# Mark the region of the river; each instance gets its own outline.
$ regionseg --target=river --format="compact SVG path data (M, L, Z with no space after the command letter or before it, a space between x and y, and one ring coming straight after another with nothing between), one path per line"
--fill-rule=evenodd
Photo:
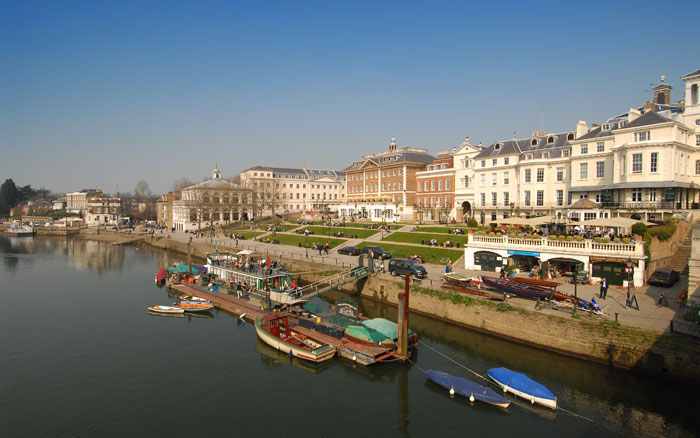
M509 436L699 436L700 418L695 412L697 388L539 351L419 316L411 316L410 327L420 335L423 343L411 364L390 363L365 368L338 358L320 366L290 359L258 341L253 325L224 312L214 311L210 317L163 317L149 314L146 309L150 304L170 304L173 300L166 290L156 287L152 279L158 267L180 261L182 257L153 249L71 239L0 237L0 299L0 430L4 437L218 436L347 437L370 436L394 437ZM474 379L468 368L484 375L489 368L502 366L525 373L557 394L562 410L555 413L519 401L504 410L454 397L425 379L422 369L436 369ZM396 309L360 299L361 311L371 317L396 318Z

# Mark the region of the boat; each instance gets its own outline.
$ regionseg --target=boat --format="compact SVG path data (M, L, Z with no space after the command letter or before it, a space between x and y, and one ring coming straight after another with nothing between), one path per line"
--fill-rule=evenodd
M20 225L13 223L10 229L5 230L5 234L9 236L18 237L30 237L35 235L35 231L33 227L22 225Z
M183 314L185 310L183 308L171 306L159 305L154 305L148 307L148 310L155 313L168 314Z
M445 273L441 287L447 289L469 294L484 298L495 300L504 300L504 295L502 292L498 292L480 287L482 283L479 279L476 284L473 279L452 273Z
M496 289L511 295L515 295L523 298L542 299L551 300L554 290L538 286L519 283L514 281L481 275L481 277L486 286Z
M509 280L514 282L532 285L548 288L554 289L561 284L554 282L550 281L542 280L535 278L511 277Z
M472 402L479 401L506 409L510 403L508 399L500 395L495 391L488 387L482 386L470 380L464 378L453 376L447 373L435 370L427 370L425 373L426 377L431 381L449 390L451 394L454 393L467 397Z
M348 325L345 329L344 335L348 339L363 345L372 345L389 347L393 346L397 346L398 332L398 324L383 318L373 318L375 319L364 320L356 325ZM408 332L408 348L411 349L417 345L418 335L409 329Z
M317 339L313 337L299 332L289 324L287 315L284 313L267 313L261 318L255 318L255 326L257 334L261 340L272 347L289 355L314 362L322 362L330 359L336 354L336 348L328 343Z
M173 306L182 309L187 312L202 312L210 310L214 308L214 306L211 302L207 301L197 301L181 300L176 302Z
M167 277L168 273L167 269L163 268L162 268L157 271L157 272L155 276L155 282L156 284L160 284L164 283Z
M488 375L504 392L508 392L522 398L529 400L531 404L535 404L555 410L557 409L557 398L545 386L534 381L525 375L503 367L488 370Z

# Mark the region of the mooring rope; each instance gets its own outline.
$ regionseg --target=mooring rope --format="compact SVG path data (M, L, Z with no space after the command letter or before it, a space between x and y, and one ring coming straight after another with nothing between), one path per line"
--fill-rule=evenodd
M470 372L476 376L497 387L500 389L492 380L488 379L482 375L471 369L463 364L448 356L438 350L423 342L419 342L420 345L426 347L452 362ZM557 410L578 418L588 421L592 423L600 425L605 428L605 425L596 421L592 419L568 410L558 406ZM409 359L410 362L416 366L425 373L425 370L414 362ZM520 404L516 397L516 399L512 401L517 405L521 405Z

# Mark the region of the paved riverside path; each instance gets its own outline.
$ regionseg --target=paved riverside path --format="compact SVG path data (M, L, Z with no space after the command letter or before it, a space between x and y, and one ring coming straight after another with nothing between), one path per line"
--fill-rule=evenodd
M606 301L598 298L599 286L577 284L577 295L586 300L594 298L606 312L608 320L615 320L616 312L618 321L623 324L652 330L669 331L671 322L676 314L685 312L676 301L681 289L688 286L688 275L681 275L681 280L670 288L647 286L630 289L637 298L640 310L625 308L627 290L610 285ZM186 243L193 236L193 245L211 248L218 242L220 251L236 251L247 249L282 257L309 261L333 266L350 267L357 265L357 257L338 254L337 249L344 246L355 245L367 241L376 244L381 240L359 239L352 239L332 250L328 256L319 255L318 251L295 246L269 244L254 240L240 240L237 248L233 239L219 237L214 239L201 237L197 238L192 234L179 231L169 233L172 239ZM445 265L423 264L428 272L428 278L422 281L422 286L440 290L442 276L445 272ZM464 269L463 256L453 267L453 272L469 277L474 276L486 275L498 277L498 273ZM512 297L509 301L512 305L534 312L535 301ZM574 295L574 285L565 282L569 278L559 278L552 281L562 284L556 289ZM557 310L544 308L540 312L565 317L571 317L571 311L567 309ZM665 295L669 306L656 306L661 293ZM599 316L590 315L581 311L581 320L604 318ZM418 246L414 244L391 241L392 245L403 245ZM391 279L389 272L377 274L381 277ZM518 277L527 277L527 274L521 273Z

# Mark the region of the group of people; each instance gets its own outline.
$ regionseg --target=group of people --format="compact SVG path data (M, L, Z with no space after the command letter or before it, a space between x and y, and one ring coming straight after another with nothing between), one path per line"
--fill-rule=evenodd
M312 249L314 250L318 250L319 251L319 255L323 255L325 251L325 255L329 255L330 248L330 244L326 243L325 245L314 242L312 245Z

